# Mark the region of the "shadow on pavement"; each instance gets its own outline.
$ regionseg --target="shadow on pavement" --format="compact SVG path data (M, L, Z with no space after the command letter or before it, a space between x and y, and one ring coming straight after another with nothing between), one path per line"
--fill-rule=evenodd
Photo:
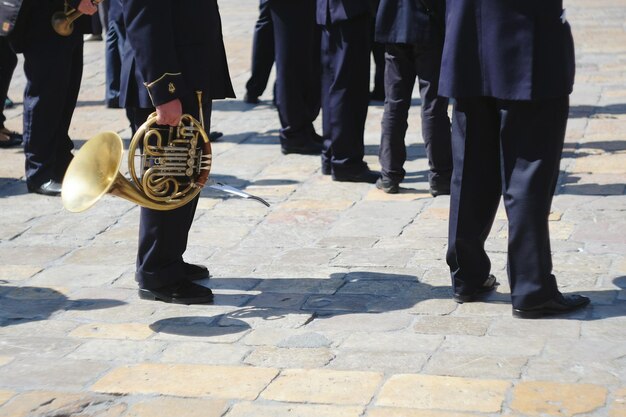
M6 281L0 281L0 327L4 327L17 324L21 324L34 321L45 320L58 311L80 310L84 311L110 308L125 304L127 304L119 300L107 299L88 299L70 300L63 294L51 288L35 287L19 287L6 285Z
M216 324L226 315L220 315L209 317L192 316L169 318L160 320L153 323L148 327L156 333L172 334L173 335L199 337L215 337L230 334L238 333L250 329L249 325L243 321L225 326L220 326Z
M341 315L360 314L376 314L413 308L421 302L429 300L451 300L451 288L447 286L435 286L420 282L417 276L358 271L345 274L334 274L328 279L293 278L244 280L247 289L258 293L242 305L240 295L218 293L215 297L216 305L241 305L238 310L210 317L179 317L160 320L150 326L152 331L187 336L210 337L246 331L251 328L245 319L278 320L293 314L309 315L302 327L316 319L323 319ZM592 299L591 307L565 315L554 316L555 319L590 321L626 316L626 300L617 300L618 290L579 291ZM208 281L208 287L234 291L242 289L242 279L213 278ZM476 302L510 304L510 294L496 291ZM626 289L626 277L619 277L613 281L619 288ZM612 300L609 305L606 300Z
M594 115L603 114L615 115L626 114L626 103L619 103L603 106L580 105L570 106L569 117L572 118L584 118L593 117Z

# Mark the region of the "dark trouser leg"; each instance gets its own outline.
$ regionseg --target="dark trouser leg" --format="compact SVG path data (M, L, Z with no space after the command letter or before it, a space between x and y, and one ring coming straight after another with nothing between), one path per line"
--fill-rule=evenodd
M569 97L554 99L522 102L504 101L498 102L501 116L501 141L503 168L503 196L509 224L508 261L508 271L514 308L530 308L553 298L558 290L552 270L548 220L551 204L559 173L559 166L564 139L569 107Z
M10 47L5 37L0 37L0 111L0 128L4 127L4 123L6 119L3 112L6 99L13 73L18 61L16 54Z
M385 94L385 67L386 63L385 54L385 45L377 42L372 42L372 55L374 59L375 66L374 85L372 92L373 98L384 98ZM372 28L372 38L374 35L374 31Z
M324 125L328 130L324 135L325 140L322 163L330 159L333 172L338 174L358 172L366 166L363 161L364 151L364 128L369 101L370 55L370 39L371 21L369 17L365 16L323 27L323 44L326 49L322 51L329 63L323 68L332 72L324 82L330 84L323 111Z
M78 95L82 73L82 35L77 33L67 37L61 37L50 31L50 33L34 40L25 47L24 54L25 61L24 68L27 80L24 101L24 147L26 159L26 177L29 187L37 187L49 180L61 180L72 157L73 144L68 135L68 131Z
M195 213L199 196L186 205L174 210L162 211L145 208L140 208L139 244L138 246L136 279L140 288L145 289L154 289L178 283L185 280L185 275L183 265L183 255L187 247L188 235ZM133 131L143 124L153 109L133 109ZM183 110L197 117L198 110L183 102ZM210 121L211 108L208 104L204 110L205 121ZM210 129L207 124L206 129Z
M381 142L379 152L379 159L382 177L399 183L404 179L405 173L403 166L406 160L405 134L408 126L407 122L409 109L411 105L411 97L415 81L416 73L412 46L404 44L387 44L385 58L386 62L385 75L385 86L386 96L382 123Z
M312 140L313 124L319 110L319 91L316 97L311 97L312 88L319 85L319 56L316 49L317 42L315 38L318 33L315 26L315 0L269 0L272 21L274 28L275 52L275 62L277 75L276 92L277 107L282 127L280 136L285 140L306 142Z
M249 96L256 97L261 96L266 88L274 61L274 29L272 23L270 7L267 1L261 1L259 11L259 17L256 23L253 40L251 76L246 85L246 89Z
M449 182L452 172L451 127L447 111L449 99L438 96L439 75L441 59L441 47L428 47L416 50L415 55L416 62L415 66L419 79L420 95L422 102L422 134L430 169L429 180L431 185L439 181L445 183Z
M499 146L500 122L496 100L491 98L457 99L452 125L452 146L454 170L452 175L447 262L451 271L453 289L455 293L469 293L481 286L490 273L491 263L484 249L484 245L494 221L501 194L500 145Z
M124 42L123 33L120 29L118 23L112 20L109 24L106 36L106 47L105 51L106 67L106 90L105 94L106 104L107 108L119 108L120 84L123 46Z

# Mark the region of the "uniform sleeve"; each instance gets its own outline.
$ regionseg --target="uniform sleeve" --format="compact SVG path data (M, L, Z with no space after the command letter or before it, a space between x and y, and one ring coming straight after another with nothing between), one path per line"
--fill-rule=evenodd
M128 39L134 54L136 65L144 81L145 86L155 107L181 97L188 95L190 92L185 82L177 56L174 30L186 30L182 28L174 28L172 21L172 8L176 6L177 0L122 0L124 19Z
M79 5L81 0L69 0L68 3L71 8L76 9L77 9L78 5Z

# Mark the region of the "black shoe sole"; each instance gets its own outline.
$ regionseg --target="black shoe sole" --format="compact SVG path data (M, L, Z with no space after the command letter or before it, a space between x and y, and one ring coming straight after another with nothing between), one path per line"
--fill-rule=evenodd
M167 303L190 305L191 304L202 304L211 303L213 300L213 295L199 297L179 298L167 296L160 294L156 294L152 291L144 289L139 289L138 294L140 299L152 301L161 301Z
M454 301L460 304L466 303L473 302L482 297L495 290L499 284L499 283L492 274L488 279L493 279L493 283L490 285L481 287L469 294L460 294L456 293L452 296Z
M542 309L530 310L513 309L512 314L514 318L527 319L537 319L542 318L546 316L551 316L567 314L581 309L589 305L590 301L588 299L587 301L578 305L573 306L567 309L552 309L546 308Z

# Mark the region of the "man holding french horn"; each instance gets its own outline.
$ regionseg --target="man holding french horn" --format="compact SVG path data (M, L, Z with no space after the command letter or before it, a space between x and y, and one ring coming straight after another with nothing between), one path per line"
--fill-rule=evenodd
M122 69L121 104L131 110L133 129L142 132L148 120L159 127L150 132L163 131L165 137L176 129L182 119L192 117L208 124L202 127L208 132L212 99L234 97L228 69L221 31L221 21L216 0L122 0L124 19L127 32L127 45ZM198 199L198 195L175 210L141 207L136 277L140 298L182 304L197 304L211 302L213 298L211 290L192 281L210 277L206 267L186 263L183 258ZM143 147L150 147L145 139ZM195 143L190 153L196 152ZM192 127L191 132L200 130Z

